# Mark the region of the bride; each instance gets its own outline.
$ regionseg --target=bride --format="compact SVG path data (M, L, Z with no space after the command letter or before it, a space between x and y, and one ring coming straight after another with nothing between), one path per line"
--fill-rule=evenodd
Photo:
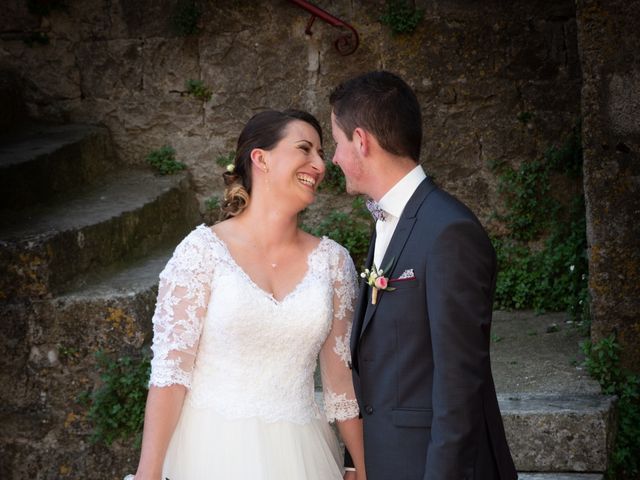
M261 112L250 119L239 137L235 162L227 171L224 209L227 219L210 228L201 224L180 243L161 275L155 314L152 369L146 408L141 456L134 480L207 480L340 480L344 477L337 440L328 422L334 421L354 462L356 472L347 472L344 478L365 479L361 425L349 368L349 340L356 286L356 272L346 250L328 238L319 239L299 229L297 214L313 202L324 173L321 126L311 114L294 110ZM324 397L324 409L315 404L313 375L319 358Z

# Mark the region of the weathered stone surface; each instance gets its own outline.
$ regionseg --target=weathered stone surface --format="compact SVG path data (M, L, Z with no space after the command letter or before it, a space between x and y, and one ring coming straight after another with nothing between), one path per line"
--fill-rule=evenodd
M188 177L184 174L160 177L143 170L124 170L107 175L102 184L69 196L58 203L22 212L17 218L5 217L6 224L0 231L0 267L2 271L1 290L3 298L41 297L61 290L67 282L80 273L106 265L125 256L138 256L164 241L178 238L197 222L198 214L188 189Z
M14 387L0 391L0 416L3 426L0 436L0 451L3 457L3 478L32 478L36 479L59 478L121 478L127 470L134 469L139 452L133 447L133 440L116 442L113 446L93 445L88 440L93 428L86 416L88 407L78 401L79 396L100 386L94 352L100 351L137 356L146 349L151 337L151 317L157 289L158 274L170 256L173 246L152 252L146 259L79 280L71 291L54 299L34 303L28 308L16 304L1 315L3 333L10 333L9 341L22 352L17 359L2 355L1 379ZM14 318L24 327L19 331L8 331L6 321Z
M535 158L571 127L579 111L580 70L577 59L573 1L463 4L454 1L423 3L426 18L413 35L395 36L377 20L384 5L383 0L346 2L320 1L318 5L355 26L360 35L360 46L352 56L342 57L332 43L344 32L317 19L312 28L313 36L304 34L309 14L291 3L221 1L203 4L199 36L177 37L171 26L178 2L116 2L93 0L71 5L67 12L53 12L44 24L52 43L29 50L19 38L0 40L0 49L6 51L4 63L20 72L28 85L26 99L31 113L84 122L104 124L112 133L118 155L127 162L139 164L150 150L171 143L191 169L200 199L220 191L222 169L212 161L235 148L235 141L244 122L256 111L266 108L302 107L317 115L328 129L329 121L328 94L343 78L371 69L384 68L399 72L415 87L423 107L426 134L423 161L437 181L467 202L486 222L500 200L487 161L496 160L517 163ZM212 92L212 99L204 103L183 95L187 79L201 79ZM516 117L524 111L534 115L525 126ZM330 156L333 145L327 131L325 149ZM19 30L28 24L17 22Z
M640 135L640 123L638 119L638 106L640 102L640 62L634 53L640 40L637 24L640 14L640 1L603 0L585 1L577 1L578 36L584 81L582 91L584 167L584 187L587 210L592 327L592 336L596 341L615 332L623 348L622 359L625 366L640 373L640 250Z
M499 394L499 401L508 441L517 469L522 471L555 472L559 471L576 472L605 472L607 465L607 459L612 445L614 425L613 397L606 397L599 395L519 394Z
M32 124L12 134L4 135L0 139L0 210L10 211L50 200L55 195L88 184L107 172L114 166L113 150L107 129L83 125L44 125Z
M78 107L74 101L79 101L81 96L80 85L81 73L77 67L73 43L64 39L52 38L48 45L35 44L31 46L26 45L22 38L8 40L3 40L0 45L6 53L3 57L3 63L7 65L18 74L23 84L24 97L30 115L42 118L50 118L54 120L67 119L67 110Z
M530 311L494 311L492 324L491 363L497 393L520 394L544 393L558 395L572 395L576 393L598 395L601 391L598 382L591 377L584 366L584 356L579 345L585 338L579 327L574 324L565 313L551 313L540 315ZM548 334L549 326L554 326Z
M77 62L83 66L80 87L84 97L97 98L107 98L113 101L122 96L127 97L135 94L143 89L143 64L142 59L143 41L139 39L117 39L118 40L84 42L79 45L75 51Z

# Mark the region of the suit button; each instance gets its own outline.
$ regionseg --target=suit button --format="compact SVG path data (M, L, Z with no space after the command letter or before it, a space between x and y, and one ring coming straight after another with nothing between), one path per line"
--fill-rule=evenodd
M370 415L372 414L374 410L372 406L368 405L366 406L365 407L365 412Z

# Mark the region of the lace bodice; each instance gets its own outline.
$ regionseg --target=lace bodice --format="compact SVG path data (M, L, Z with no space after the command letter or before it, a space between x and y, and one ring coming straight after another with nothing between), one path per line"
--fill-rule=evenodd
M260 417L268 421L286 420L304 424L313 418L321 418L323 413L315 401L313 375L319 358L323 385L325 414L330 421L354 418L358 413L348 362L350 358L349 341L356 290L356 272L347 250L325 237L309 255L307 273L293 291L279 301L256 285L235 261L224 243L210 228L200 225L180 243L161 275L158 298L153 319L154 330L152 370L150 384L160 387L181 383L189 388L186 400L196 407L211 408L229 418Z

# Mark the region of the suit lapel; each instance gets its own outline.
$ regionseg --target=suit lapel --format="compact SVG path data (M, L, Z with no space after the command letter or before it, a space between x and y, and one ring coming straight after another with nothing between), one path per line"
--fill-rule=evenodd
M409 200L400 218L386 251L381 265L385 267L393 260L392 269L384 274L389 278L392 278L398 260L404 248L416 221L416 216L420 206L435 187L429 178L426 178L418 187ZM366 309L364 313L364 318L359 333L360 338L369 324L378 306L387 294L391 294L391 292L379 292L377 304L373 305L367 295ZM369 289L366 289L365 294L369 293ZM360 306L363 305L361 297ZM373 251L370 247L370 255Z
M369 292L369 288L366 281L362 280L360 286L360 290L358 300L354 314L353 328L350 340L350 344L352 357L352 366L357 367L357 355L356 357L357 340L359 339L365 313L367 309ZM366 262L365 263L365 268L370 268L373 262L374 249L376 238L376 231L374 227L371 239Z

